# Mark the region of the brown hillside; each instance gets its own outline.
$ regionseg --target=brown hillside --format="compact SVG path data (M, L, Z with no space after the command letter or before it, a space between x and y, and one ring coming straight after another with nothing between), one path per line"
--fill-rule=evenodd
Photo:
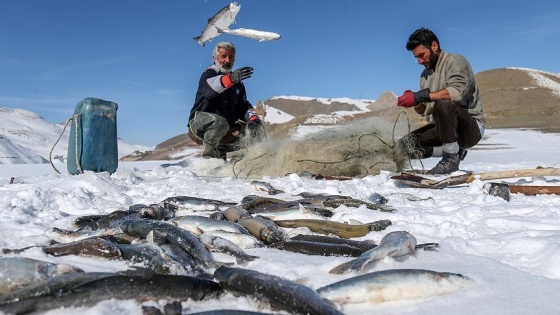
M551 89L541 86L532 78L527 70L517 69L495 69L477 73L476 79L480 89L487 119L487 128L535 128L550 131L560 131L560 96L553 93ZM560 85L560 77L548 74L542 75Z
M335 101L328 105L320 102L315 99L309 100L297 100L281 98L273 98L265 101L265 104L283 111L295 117L322 114L329 114L338 111L353 111L360 110L356 106L348 103L343 103Z

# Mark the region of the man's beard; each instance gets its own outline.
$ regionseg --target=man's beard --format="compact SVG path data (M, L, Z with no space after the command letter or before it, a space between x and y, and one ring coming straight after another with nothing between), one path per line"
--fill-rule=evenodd
M223 65L216 61L215 60L214 64L218 69L218 70L222 73L228 74L227 73L231 72L232 67L233 66L229 64L225 64Z
M436 66L439 59L439 56L430 48L431 53L430 56L429 61L429 65L425 66L426 69L430 70L434 70Z

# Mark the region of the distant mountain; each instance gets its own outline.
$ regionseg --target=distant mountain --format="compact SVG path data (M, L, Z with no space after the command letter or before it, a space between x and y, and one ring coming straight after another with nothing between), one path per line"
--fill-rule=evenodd
M35 113L26 110L3 107L0 107L0 164L20 164L49 163L49 154L53 146L64 128L64 124L55 124L47 121ZM66 129L53 151L52 158L65 162L68 148L70 130ZM119 158L130 154L135 151L145 151L150 149L149 147L130 144L118 138Z
M519 68L501 68L480 72L475 76L480 89L485 108L487 119L488 128L531 128L560 132L560 74L556 74L533 69Z
M475 76L480 89L487 118L487 128L533 128L556 132L560 131L560 75L539 70L516 68L501 68L480 72ZM410 128L414 129L424 123L420 116L412 108L404 109L396 106L396 95L391 91L387 91L374 100L358 100L347 98L318 98L298 96L277 96L258 103L257 110L267 124L267 132L270 136L292 134L300 128L308 126L340 124L346 122L375 116L393 122L398 119L410 123ZM185 133L172 138L158 145L154 151L134 154L125 158L131 160L180 159L187 155L199 153L192 148L200 148L189 139ZM403 111L408 115L402 117L398 115Z

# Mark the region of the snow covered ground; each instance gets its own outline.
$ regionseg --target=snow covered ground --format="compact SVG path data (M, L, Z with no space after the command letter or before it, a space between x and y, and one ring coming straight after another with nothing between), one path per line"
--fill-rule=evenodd
M363 206L358 208L339 206L331 220L369 223L387 218L394 224L381 232L371 232L359 240L371 239L378 242L388 232L405 230L414 235L420 243L436 242L440 244L438 251L418 251L415 255L401 261L389 258L380 261L371 271L401 268L417 268L464 274L474 280L475 286L449 294L422 299L379 303L345 304L341 310L348 314L560 314L560 196L550 195L529 196L514 194L509 202L498 197L484 194L482 181L476 180L471 184L437 190L404 187L391 180L389 173L346 181L307 179L294 174L279 178L260 178L286 192L273 197L288 200L297 199L296 194L304 192L339 194L365 200L373 193L384 195L398 212L390 213L369 210ZM76 176L55 174L50 164L0 165L0 248L17 248L47 244L48 238L42 233L50 227L73 229L71 222L78 216L109 213L139 203L152 204L171 196L183 195L237 202L249 194L267 196L265 192L254 190L249 184L252 179L214 176L212 169L224 162L193 157L177 162L162 161L121 163L115 174L87 172ZM509 130L487 130L484 140L470 152L460 168L477 172L544 167L560 167L560 135L513 129ZM266 248L246 249L249 254L261 257L242 267L286 278L308 286L314 289L353 276L329 274L330 269L352 258L313 256ZM127 269L128 263L100 259L69 256L55 258L47 255L36 247L18 255L53 262L73 264L87 271L114 271ZM228 294L218 300L183 303L183 314L204 310L229 309L257 310L269 313L274 312L251 299ZM108 300L93 307L80 309L80 314L142 314L138 302ZM521 184L560 185L560 177L513 178L503 182ZM53 310L47 314L75 314L77 309ZM435 165L438 159L423 160L425 169ZM216 254L218 260L233 261L228 255ZM411 195L424 199L420 201L409 201ZM415 162L414 167L419 168L422 164ZM57 165L57 169L65 169L64 165Z

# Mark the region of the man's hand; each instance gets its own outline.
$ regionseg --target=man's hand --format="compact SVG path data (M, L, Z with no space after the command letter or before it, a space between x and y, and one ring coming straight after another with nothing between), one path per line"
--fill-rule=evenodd
M250 127L255 127L263 124L257 115L254 115L250 117L247 123L247 126Z
M253 73L253 68L251 67L243 67L234 71L222 76L221 80L222 84L225 88L229 88L245 79L250 78Z
M416 105L416 103L414 97L414 92L410 90L406 90L402 95L397 98L397 106L407 107L408 108Z
M232 72L230 75L231 83L236 84L247 78L251 77L253 73L253 68L251 67L242 67Z
M411 90L406 90L397 100L397 105L399 106L406 107L410 107L415 106L423 102L429 102L431 101L429 93L430 93L429 87L416 92L412 92Z

